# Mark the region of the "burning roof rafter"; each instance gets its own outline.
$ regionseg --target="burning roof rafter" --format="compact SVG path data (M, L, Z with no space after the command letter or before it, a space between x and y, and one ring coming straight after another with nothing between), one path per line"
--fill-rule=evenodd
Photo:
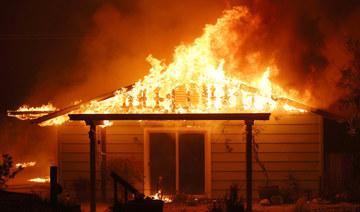
M60 116L65 115L72 112L80 109L80 107L85 106L90 103L95 101L96 102L100 102L107 99L114 97L119 90L117 90L116 91L110 92L88 100L87 101L83 101L68 107L55 111L43 111L31 110L27 111L11 110L8 111L8 115L18 117L25 117L21 119L31 119L31 117L35 117L40 115L40 117L35 118L30 122L37 124L41 123ZM295 108L300 108L300 109L315 113L340 122L344 120L342 117L327 112L319 109L314 108L305 104L297 102L293 100L283 97L279 97L272 94L271 99L275 101L283 102L283 104L287 104ZM261 94L261 90L257 88L245 84L241 84L240 88L248 92L255 94ZM120 89L120 90L124 90L129 91L133 88L134 85L130 85Z

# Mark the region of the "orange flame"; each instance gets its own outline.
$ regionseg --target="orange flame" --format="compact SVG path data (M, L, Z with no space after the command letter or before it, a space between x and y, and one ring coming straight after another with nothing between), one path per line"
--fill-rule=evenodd
M69 118L67 114L63 115L62 115L52 119L50 119L39 124L41 126L45 126L60 125L65 122L69 120ZM73 113L76 112L75 110Z
M161 190L159 190L159 192L155 194L152 198L152 199L157 200L162 200L166 203L168 203L173 202L171 201L173 200L168 197L160 197L161 195Z
M10 112L8 112L8 116L12 116L18 118L22 120L30 120L38 118L47 114L58 110L57 108L52 105L52 103L48 103L47 105L43 105L39 107L31 107L27 105L24 105L17 109L16 112L22 112L24 113L19 113L15 115L10 114Z
M21 165L22 168L34 166L36 165L36 162L32 161L31 162L27 162L19 163L16 164L16 167L20 167Z
M35 178L27 180L30 182L42 183L46 183L50 182L50 178L49 177L47 178Z
M218 53L213 50L215 44L221 50L227 52L231 50L227 47L237 39L236 33L231 30L233 23L237 20L248 17L248 12L246 8L240 7L236 7L232 10L226 11L223 17L219 19L215 25L207 25L202 36L196 39L192 45L180 45L175 49L174 60L171 64L167 65L161 61L154 58L150 55L147 59L152 66L149 74L137 82L132 90L121 90L117 91L116 96L101 102L92 101L89 105L85 105L77 112L86 113L196 113L243 112L271 112L278 109L293 112L306 112L302 110L283 105L273 99L272 88L278 88L279 92L284 92L277 86L273 86L269 79L270 73L270 68L267 69L261 78L249 83L244 82L232 76L226 76L223 67L226 62L224 58L218 57ZM255 87L256 92L250 91L245 88Z
M274 84L269 80L270 68L266 69L263 76L250 82L245 82L234 76L229 75L223 68L235 66L224 56L232 53L232 46L239 42L246 42L246 38L242 38L240 34L232 29L240 22L243 25L250 24L255 25L255 21L246 7L236 7L231 10L225 11L223 16L213 25L206 25L203 35L195 40L192 44L188 45L183 44L176 47L172 62L168 65L150 55L146 59L151 64L150 73L138 81L131 90L122 89L115 92L114 97L101 101L95 101L81 106L79 110L72 111L71 113L192 113L228 113L251 112L268 112L281 111L289 113L304 113L308 111L303 108L297 108L281 101L279 95L286 96L285 92L279 86ZM60 124L68 120L67 114L41 123L46 125ZM256 58L249 56L248 60L257 69Z

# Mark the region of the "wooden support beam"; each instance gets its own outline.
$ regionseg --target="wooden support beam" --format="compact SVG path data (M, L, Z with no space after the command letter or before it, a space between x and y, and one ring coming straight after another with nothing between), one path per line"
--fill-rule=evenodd
M58 189L57 174L57 167L55 166L51 166L50 169L50 201L51 205L56 212L56 209L58 204L58 200L57 196L59 192Z
M107 163L106 165L106 128L101 128L101 184L102 198L104 202L106 199L106 171L107 173L106 167Z
M90 124L89 139L90 137L90 210L91 212L95 212L96 210L96 165L95 161L96 145L96 125L94 124Z
M246 127L246 200L247 202L246 211L252 211L252 125L254 124L254 120L247 120L245 121Z
M269 120L270 113L205 113L195 113L191 114L186 114L69 114L70 120L84 120L90 123L95 121L108 120Z

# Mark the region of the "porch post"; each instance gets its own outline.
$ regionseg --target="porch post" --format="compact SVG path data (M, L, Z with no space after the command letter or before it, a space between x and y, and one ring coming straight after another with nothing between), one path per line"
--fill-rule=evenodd
M246 211L252 211L252 125L254 124L254 120L247 120L245 121L246 123L246 200L247 202Z
M57 196L59 193L57 178L57 167L55 166L51 166L50 169L50 202L54 210L56 210L58 202L58 196Z
M96 169L95 162L96 142L96 126L93 122L91 123L90 124L90 129L89 133L90 143L90 210L91 212L95 212L96 210L96 191L95 187L96 179Z
M106 171L107 173L106 166L106 128L101 128L101 180L102 200L105 201L106 201Z

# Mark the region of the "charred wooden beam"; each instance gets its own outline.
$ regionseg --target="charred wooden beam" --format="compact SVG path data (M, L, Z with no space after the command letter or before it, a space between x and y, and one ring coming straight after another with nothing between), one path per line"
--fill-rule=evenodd
M8 110L7 112L9 116L25 115L33 115L44 114L48 114L56 112L57 111L22 111Z
M197 113L191 114L69 114L70 120L83 120L89 123L93 121L108 120L269 120L270 113L209 113L205 114Z
M88 100L87 101L83 101L77 104L67 107L55 112L49 114L38 118L31 121L33 122L30 123L38 124L40 123L59 116L64 115L78 109L83 105L85 105L90 103L93 101L102 101L115 96L115 92L119 90L124 89L131 90L133 87L133 85L129 85L129 86L113 91L99 96Z

